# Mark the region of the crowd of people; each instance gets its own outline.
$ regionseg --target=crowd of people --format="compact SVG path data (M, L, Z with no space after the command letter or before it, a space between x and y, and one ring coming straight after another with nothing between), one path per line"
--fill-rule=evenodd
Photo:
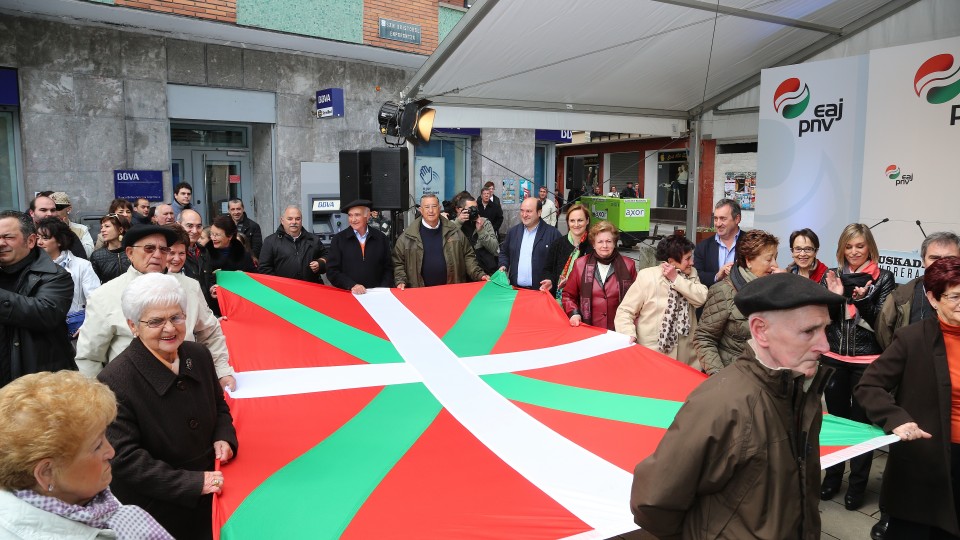
M960 410L960 333L960 238L949 232L931 233L920 246L926 275L897 288L891 273L879 267L879 252L869 227L851 223L838 238L834 268L819 259L820 239L809 227L789 234L790 266L778 268L779 237L763 230L740 231L741 207L724 198L714 207L715 234L696 244L682 235L669 235L656 245L656 266L643 268L618 249L619 230L577 203L557 209L545 188L520 202L517 224L502 232L503 208L489 181L476 197L464 190L444 210L437 195L422 196L419 215L393 241L370 224L373 208L369 200L355 200L341 207L350 227L333 235L329 247L305 227L299 206L284 208L275 232L265 237L237 199L206 224L191 203L192 186L178 183L171 203L113 200L95 232L70 220L71 202L66 192L40 192L26 212L0 211L0 497L0 531L29 539L29 525L65 538L110 529L120 538L210 538L210 499L228 480L218 467L238 453L238 442L223 391L237 385L219 318L217 272L239 270L331 285L358 295L377 287L413 288L486 280L499 271L512 286L549 294L574 326L586 324L614 331L710 376L684 405L657 451L637 467L631 504L638 524L663 537L784 537L796 530L801 538L819 537L817 499L830 500L840 492L844 463L829 468L821 483L817 449L822 395L830 414L877 425L909 442L892 446L881 497L883 517L874 531L876 538L957 538L960 534ZM870 452L852 459L844 504L849 511L861 508L871 465ZM64 393L90 403L82 411ZM556 227L557 218L566 220L565 234Z

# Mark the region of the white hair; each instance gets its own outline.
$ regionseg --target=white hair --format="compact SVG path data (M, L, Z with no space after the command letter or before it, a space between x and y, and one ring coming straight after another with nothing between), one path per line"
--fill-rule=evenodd
M123 291L121 297L121 307L124 317L128 320L135 323L139 321L145 309L155 307L166 307L178 305L185 314L187 310L186 293L175 277L160 273L148 273L135 278Z

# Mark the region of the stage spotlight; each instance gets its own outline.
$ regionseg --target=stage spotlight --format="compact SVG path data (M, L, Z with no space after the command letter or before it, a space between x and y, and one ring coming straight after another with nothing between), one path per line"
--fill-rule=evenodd
M429 142L436 110L425 106L430 103L427 99L404 104L391 101L385 102L378 113L378 122L380 131L384 136L384 141L390 146L402 146L407 139L415 145L421 142Z

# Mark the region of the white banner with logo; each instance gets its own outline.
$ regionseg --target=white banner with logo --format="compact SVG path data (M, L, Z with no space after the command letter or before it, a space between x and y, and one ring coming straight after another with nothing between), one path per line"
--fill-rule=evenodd
M416 156L415 161L414 173L415 183L414 198L419 203L421 195L430 194L437 195L440 201L445 200L445 180L444 176L445 168L445 160L441 157L426 157Z
M832 256L840 233L845 226L860 217L860 184L863 148L863 118L866 108L866 75L868 59L865 55L762 70L761 75L759 137L757 164L754 227L768 231L781 239L780 265L790 263L788 240L790 232L807 227L816 232L821 242L820 259L829 266L837 265Z
M909 251L917 249L924 238L917 221L927 233L943 230L960 232L960 172L960 50L960 38L948 39L872 51L869 56L869 97L866 120L866 143L862 176L861 221L871 225L886 218L890 220L873 229L879 247L886 250Z

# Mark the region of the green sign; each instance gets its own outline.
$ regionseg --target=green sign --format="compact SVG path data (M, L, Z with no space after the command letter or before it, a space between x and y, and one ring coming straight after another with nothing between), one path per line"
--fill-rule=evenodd
M594 220L607 220L623 232L648 232L650 228L650 199L624 199L609 197L582 197L581 202L591 211Z

